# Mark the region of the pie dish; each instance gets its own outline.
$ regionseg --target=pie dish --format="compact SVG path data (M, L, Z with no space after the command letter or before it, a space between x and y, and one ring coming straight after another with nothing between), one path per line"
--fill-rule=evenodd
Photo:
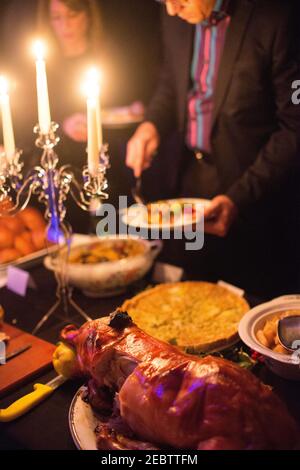
M238 341L238 326L242 317L249 309L248 303L242 298L227 289L216 284L204 282L182 282L163 284L143 292L124 303L122 307L142 330L158 339L162 340L177 346L184 351L191 353L211 352L225 349Z
M71 255L71 262L67 262L66 267L66 273L69 284L81 290L88 297L100 298L109 297L123 293L128 286L142 278L151 268L155 259L161 250L162 245L159 240L150 241L124 236L109 236L100 238L96 236L76 236L72 242ZM64 272L65 267L62 256L55 258L48 256L44 261L46 268L57 273ZM122 258L123 254L130 251L132 255ZM120 258L120 251L122 254Z

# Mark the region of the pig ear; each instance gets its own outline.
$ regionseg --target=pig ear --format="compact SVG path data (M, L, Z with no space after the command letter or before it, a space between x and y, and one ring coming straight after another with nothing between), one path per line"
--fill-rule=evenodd
M62 340L72 345L74 345L75 341L75 339L78 335L79 334L79 330L76 326L72 325L68 325L62 330L60 335Z

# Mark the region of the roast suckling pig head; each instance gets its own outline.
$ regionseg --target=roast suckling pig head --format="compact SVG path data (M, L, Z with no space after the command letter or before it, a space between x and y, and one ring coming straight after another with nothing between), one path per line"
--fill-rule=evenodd
M127 433L129 445L134 446L133 442L140 442L140 449L152 442L153 448L198 449L293 449L299 447L299 430L294 420L289 414L285 406L269 387L260 382L253 374L226 360L209 356L202 359L185 354L174 347L151 337L139 329L125 312L119 311L108 317L88 322L78 330L71 326L63 330L61 337L76 349L79 372L88 379L88 399L91 405L102 414L112 414L114 419L106 426L99 431L99 448L126 448L126 439L123 434L123 445L118 440L118 431L113 429L117 410ZM111 447L106 443L111 439Z

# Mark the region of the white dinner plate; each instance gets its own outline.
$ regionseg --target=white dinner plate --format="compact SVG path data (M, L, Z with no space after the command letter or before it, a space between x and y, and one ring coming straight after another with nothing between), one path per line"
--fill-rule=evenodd
M102 110L102 123L104 127L111 129L120 129L125 128L129 126L134 125L141 123L144 117L143 113L136 114L132 113L129 106L127 107L109 108Z
M69 426L73 440L78 450L97 450L95 429L97 425L98 421L94 414L90 405L82 400L82 394L86 391L86 387L82 386L77 392L74 397L71 404L69 411Z
M199 222L204 211L200 210L198 215L197 213L196 221L192 215L186 214L182 217L180 217L171 224L166 223L158 224L149 224L145 216L147 211L146 206L139 204L135 204L126 209L123 210L122 218L122 222L126 225L131 226L135 228L150 229L160 229L158 230L168 229L172 230L173 229L183 227L189 227ZM148 203L154 205L158 202L172 204L177 202L190 204L199 205L201 209L210 204L210 200L198 198L180 198L176 199L171 199Z

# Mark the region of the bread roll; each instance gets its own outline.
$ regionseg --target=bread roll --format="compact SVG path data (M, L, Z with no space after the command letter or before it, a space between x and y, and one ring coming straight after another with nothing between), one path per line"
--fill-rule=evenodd
M15 234L18 234L24 231L25 227L23 222L22 219L17 216L12 216L14 217L4 217L0 218L1 226L3 226Z
M0 227L0 249L11 248L13 247L14 243L14 236L12 232L7 228L5 226L1 224Z
M29 243L32 243L32 232L28 231L29 230L25 230L19 235L23 238L22 239Z
M31 233L32 237L32 241L36 249L37 250L41 250L45 248L46 248L46 240L45 229L39 229L41 230L37 230Z
M0 251L0 264L10 263L11 262L21 257L21 253L17 250L13 248L7 248Z
M21 219L25 225L28 229L33 231L35 230L39 230L45 227L45 222L42 216L36 209L32 208L27 208L22 211L21 211L19 215Z
M35 247L32 241L31 234L28 232L23 232L23 233L15 237L14 245L15 249L19 251L23 257L30 254L36 251Z

